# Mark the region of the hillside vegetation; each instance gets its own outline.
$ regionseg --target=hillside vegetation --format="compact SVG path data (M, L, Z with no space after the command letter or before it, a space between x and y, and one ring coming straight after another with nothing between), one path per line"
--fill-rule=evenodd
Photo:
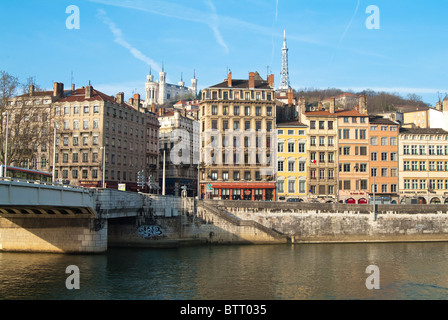
M356 95L367 95L367 105L369 113L377 113L389 111L397 111L400 106L405 106L426 107L431 106L422 101L422 97L415 94L410 94L404 97L396 93L378 92L371 90L365 90L360 92L348 91L344 91L334 88L321 89L309 88L301 88L303 89L294 90L294 96L298 98L302 96L306 98L307 105L316 107L319 101L345 93L350 93Z

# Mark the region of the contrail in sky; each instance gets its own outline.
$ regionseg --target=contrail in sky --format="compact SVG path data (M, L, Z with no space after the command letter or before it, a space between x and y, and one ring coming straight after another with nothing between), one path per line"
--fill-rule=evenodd
M351 26L356 15L358 11L360 4L360 0L358 0L357 5L350 21L342 35L339 41L340 44L343 40L345 38L346 34Z
M209 6L212 12L212 14L211 21L208 23L214 34L217 41L224 49L227 54L229 51L228 47L223 38L219 30L218 29L218 23L219 19L217 14L216 9L212 1L210 0L206 0L205 2L207 6Z
M156 69L159 73L161 70L160 66L153 60L142 53L142 52L135 48L124 39L122 31L116 26L114 22L111 21L104 10L100 9L99 8L97 16L102 22L108 26L114 36L114 41L118 44L125 48L136 58L144 62L152 68Z

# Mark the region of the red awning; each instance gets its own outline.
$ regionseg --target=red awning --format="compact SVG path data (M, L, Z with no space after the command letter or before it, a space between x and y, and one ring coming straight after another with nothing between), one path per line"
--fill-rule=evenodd
M349 204L356 204L356 200L352 198L350 198L346 200L346 203Z
M362 198L358 200L358 204L366 204L367 202L368 201L364 198Z

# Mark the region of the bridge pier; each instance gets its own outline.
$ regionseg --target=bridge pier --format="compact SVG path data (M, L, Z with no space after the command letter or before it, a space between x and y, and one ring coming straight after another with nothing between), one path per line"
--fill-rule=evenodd
M100 225L97 220L90 218L74 218L70 217L34 218L20 216L18 217L0 217L0 251L23 252L39 252L62 253L101 253L107 251L107 220L102 221Z

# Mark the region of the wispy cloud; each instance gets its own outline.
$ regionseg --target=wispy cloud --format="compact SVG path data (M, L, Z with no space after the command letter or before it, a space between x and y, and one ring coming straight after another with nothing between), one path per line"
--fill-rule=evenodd
M217 23L215 19L217 18L220 26L230 26L236 29L272 37L283 39L283 32L276 32L273 27L251 23L243 20L227 16L220 15L214 10L215 18L210 19L210 13L193 9L189 7L180 5L166 1L156 0L146 1L148 0L89 0L89 1L106 5L137 10L171 18L186 21L205 24L212 28L216 41L227 51L229 46L224 41L217 27ZM288 40L300 42L333 49L339 49L347 51L352 51L358 54L374 56L381 58L386 58L386 57L365 51L361 51L348 48L342 48L332 43L321 41L316 37L312 35L294 35L288 32ZM279 0L275 1L276 8L275 19L278 19L278 8ZM204 0L212 4L212 9L214 7L210 0Z
M360 5L360 0L358 0L357 3L355 10L346 28L340 38L339 43L340 45L344 39L347 33L350 28L357 13Z
M216 8L211 0L205 0L206 5L211 9L212 13L212 15L209 24L210 27L213 31L215 37L217 41L224 49L227 54L229 51L228 47L223 38L218 28L219 22L219 18L217 14Z
M118 44L127 49L134 57L150 66L159 72L161 70L160 66L153 60L134 47L128 42L124 39L122 31L116 26L114 22L111 21L104 10L100 9L97 14L97 16L103 23L107 25L114 36L114 41Z
M199 23L208 25L212 30L215 38L219 45L223 47L226 53L228 53L229 49L220 32L218 26L221 17L217 14L215 6L211 0L205 0L205 4L211 9L211 16L209 12L203 12L187 7L165 1L155 0L151 1L133 0L122 1L116 0L89 0L89 1L113 6L127 8L147 12L158 15L181 20Z

